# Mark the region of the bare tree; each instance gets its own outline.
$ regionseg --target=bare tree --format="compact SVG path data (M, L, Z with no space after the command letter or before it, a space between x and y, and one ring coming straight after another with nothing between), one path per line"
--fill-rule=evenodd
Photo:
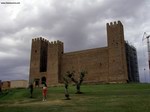
M85 71L81 71L80 73L80 77L79 81L75 80L74 76L75 72L76 71L69 72L71 71L67 71L68 76L76 85L76 90L77 90L76 94L81 94L83 92L80 91L80 87L83 81L83 79L85 75L87 72Z
M69 81L68 83L68 78L64 76L63 78L65 86L65 95L66 99L64 100L70 100L68 89L68 85Z

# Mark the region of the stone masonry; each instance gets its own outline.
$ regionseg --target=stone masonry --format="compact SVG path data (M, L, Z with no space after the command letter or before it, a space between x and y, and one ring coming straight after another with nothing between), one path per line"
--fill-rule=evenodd
M126 60L125 49L124 32L122 22L118 21L119 22L107 23L106 28L107 26L107 39L108 45L107 47L91 49L79 51L74 52L64 53L63 42L59 41L50 42L42 37L33 39L32 40L31 54L30 67L30 72L29 81L31 82L35 81L35 84L38 85L46 81L48 85L56 85L63 82L62 77L63 79L63 74L64 76L67 71L75 71L76 79L78 76L80 71L84 70L88 72L88 74L86 74L84 83L125 83L128 81L127 64Z

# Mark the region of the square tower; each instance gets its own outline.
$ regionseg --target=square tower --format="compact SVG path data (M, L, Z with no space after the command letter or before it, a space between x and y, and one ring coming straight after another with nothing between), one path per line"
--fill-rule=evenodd
M127 70L127 66L125 50L125 49L124 32L122 23L120 21L112 23L107 23L107 31L108 47L108 53L109 57L108 61L109 65L108 72L109 70L108 77L109 82L126 82L128 79Z
M48 43L49 43L46 39L39 37L41 38L38 38L32 39L31 55L30 64L30 71L29 82L31 83L35 82L35 85L39 86L44 80L44 82L46 81L47 73L46 74L47 70L47 57Z
M62 57L64 50L63 46L63 42L62 42L58 40L57 41L51 42L48 44L48 57L47 64L48 62L47 66L48 70L47 71L47 79L48 85L58 84L60 82L61 76L61 65Z

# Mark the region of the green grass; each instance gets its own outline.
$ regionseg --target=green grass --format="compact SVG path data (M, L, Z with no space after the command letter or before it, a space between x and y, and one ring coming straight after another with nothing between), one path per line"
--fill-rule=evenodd
M41 88L38 88L34 89L34 98L29 98L30 94L28 89L13 89L7 92L7 91L0 95L0 112L150 112L150 84L108 84L104 85L82 85L80 90L84 93L82 94L73 94L77 91L75 91L75 86L69 86L69 91L71 99L72 100L64 100L64 87L52 87L48 88L48 96L47 101L43 102L42 99L42 93Z

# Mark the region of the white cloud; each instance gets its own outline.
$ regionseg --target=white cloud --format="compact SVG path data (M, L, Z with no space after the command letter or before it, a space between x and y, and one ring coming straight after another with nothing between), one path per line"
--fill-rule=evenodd
M39 37L41 36L46 37L50 40L60 40L64 42L65 46L65 51L71 51L80 50L98 47L102 47L107 45L106 25L107 22L121 20L124 26L125 39L131 43L137 48L139 61L139 65L140 75L141 81L145 81L143 73L143 68L148 67L143 62L148 60L143 57L143 49L146 49L145 43L143 47L142 42L142 37L144 32L150 33L150 24L149 20L150 16L149 14L150 4L150 0L129 0L131 1L123 0L39 0L41 1L33 0L17 0L21 4L13 5L4 5L0 4L0 16L1 14L0 23L0 61L5 65L0 65L1 77L2 79L6 79L3 74L9 78L10 73L13 73L13 77L18 77L19 74L24 73L20 76L27 78L28 74L28 70L30 57L31 41L32 37ZM144 74L148 74L147 69L146 69ZM145 54L148 51L144 50ZM8 73L7 68L10 68Z

